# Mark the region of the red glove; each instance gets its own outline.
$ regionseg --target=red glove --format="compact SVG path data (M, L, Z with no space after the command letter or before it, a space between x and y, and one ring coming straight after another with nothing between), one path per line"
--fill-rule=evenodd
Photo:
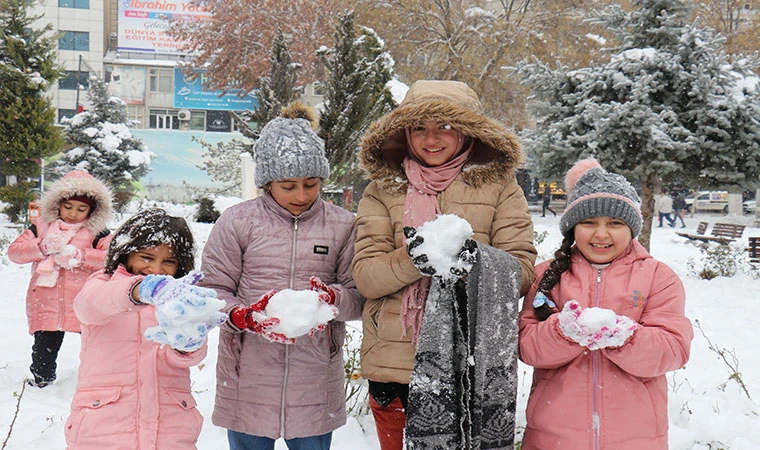
M230 312L229 316L231 321L237 328L254 332L263 336L269 340L274 342L285 343L294 343L295 339L289 338L281 333L272 332L271 329L281 323L278 318L268 316L265 311L269 301L277 292L274 288L260 297L261 298L252 304L247 306L235 306Z
M334 305L336 301L336 295L334 290L328 286L319 278L313 275L310 279L310 290L315 291L319 293L319 300L330 305Z

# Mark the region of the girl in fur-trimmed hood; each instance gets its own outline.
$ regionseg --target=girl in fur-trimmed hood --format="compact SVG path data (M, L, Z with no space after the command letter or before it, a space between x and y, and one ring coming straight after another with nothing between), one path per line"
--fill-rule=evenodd
M33 378L28 381L33 386L45 387L56 379L56 361L65 331L80 332L82 327L73 310L73 300L90 274L103 267L106 250L110 242L109 232L106 227L113 214L111 192L104 183L85 172L76 170L70 172L50 186L41 199L41 215L9 246L8 253L9 259L18 264L32 263L32 275L27 293L27 315L30 334L34 335L31 370Z
M494 274L515 279L521 295L525 293L535 277L533 266L536 255L531 217L522 190L516 182L515 171L523 161L524 155L516 137L502 124L484 115L480 101L474 91L462 82L421 80L411 86L400 106L373 124L362 139L360 160L371 181L359 203L353 275L360 292L367 298L363 314L362 375L369 380L371 404L383 450L400 449L403 440L409 384L415 364L416 342L423 324L423 313L431 282L429 267L422 267L418 257L413 261L407 252L404 229L413 230L443 214L451 214L467 220L472 227L474 241L503 251L516 260L517 273ZM516 338L516 298L509 318L505 318L507 334ZM512 356L504 356L516 367L516 350ZM467 303L466 296L458 295L460 302Z

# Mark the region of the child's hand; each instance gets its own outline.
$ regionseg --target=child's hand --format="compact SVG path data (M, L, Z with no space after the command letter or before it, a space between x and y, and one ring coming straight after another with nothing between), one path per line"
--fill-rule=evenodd
M44 237L40 243L40 249L44 255L58 254L61 251L68 241L68 236L66 236L61 232L53 233L51 232Z
M275 317L269 317L265 311L270 299L278 292L273 289L263 295L254 303L247 306L238 306L231 309L229 317L231 322L238 328L242 330L247 330L261 335L272 342L285 343L294 343L296 339L288 338L280 333L273 332L271 329L280 323L279 319Z
M157 306L181 295L186 292L190 292L197 297L216 297L216 292L212 289L195 286L203 277L202 273L198 271L192 271L183 277L178 279L168 275L149 275L144 278L140 284L139 293L141 303L153 304Z
M65 245L59 253L55 254L54 259L55 263L65 269L71 269L81 265L84 257L84 252L78 248L72 245Z
M318 277L312 276L310 279L310 290L314 291L319 293L319 300L330 305L334 305L336 301L336 295L333 289L328 286Z
M477 244L473 239L469 238L465 239L455 254L447 255L442 260L450 261L446 267L435 267L434 262L430 260L424 249L425 237L416 229L412 227L404 227L404 233L406 237L407 252L411 257L414 264L422 274L435 277L443 287L452 286L456 281L467 276L471 270L477 258Z
M588 308L584 310L577 301L572 300L567 302L558 316L560 330L569 339L592 350L596 350L609 347L618 347L623 345L634 332L638 326L635 322L626 316L616 315L614 311L603 308Z

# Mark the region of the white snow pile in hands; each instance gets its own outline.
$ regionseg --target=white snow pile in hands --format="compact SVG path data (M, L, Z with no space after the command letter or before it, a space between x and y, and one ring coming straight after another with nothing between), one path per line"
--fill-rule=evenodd
M423 242L412 251L412 256L427 255L429 264L439 274L444 275L449 274L451 267L455 267L459 264L458 259L459 254L465 241L473 236L473 231L469 222L461 217L451 214L444 214L431 221L426 222L417 229L417 235L423 237Z
M276 293L269 301L265 309L266 315L270 317L279 319L279 324L272 326L270 331L274 333L280 333L289 338L297 338L320 328L336 317L338 309L319 300L319 293L311 290L296 290L286 289Z
M616 314L613 310L596 307L591 307L583 309L577 301L571 300L565 304L558 318L560 328L566 337L591 350L596 350L609 347L621 347L637 328L637 324L627 316Z

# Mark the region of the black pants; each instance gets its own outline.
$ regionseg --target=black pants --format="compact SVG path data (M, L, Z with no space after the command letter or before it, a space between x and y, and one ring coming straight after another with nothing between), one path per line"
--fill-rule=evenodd
M53 382L56 378L56 371L57 365L56 361L65 333L64 331L36 331L34 334L34 343L32 349L32 362L30 370L36 382Z
M542 216L545 216L546 210L550 211L552 213L556 216L556 212L548 205L550 204L543 204L542 207Z

